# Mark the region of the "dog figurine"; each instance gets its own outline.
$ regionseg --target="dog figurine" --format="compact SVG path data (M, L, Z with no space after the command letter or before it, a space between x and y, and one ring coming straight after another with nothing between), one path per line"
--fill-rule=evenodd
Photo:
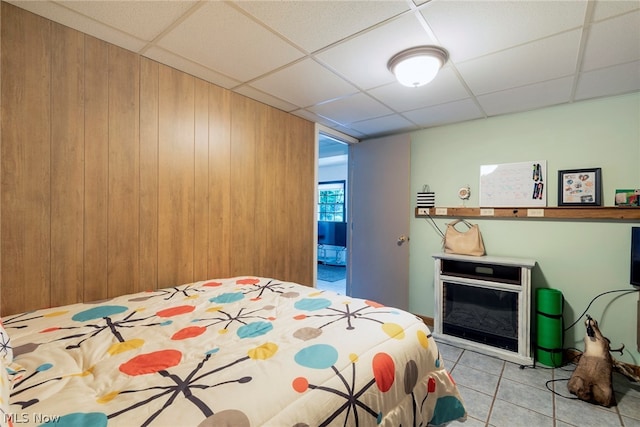
M580 358L577 366L568 383L568 390L582 400L608 407L615 405L616 401L612 385L612 374L614 361L610 353L610 341L602 335L596 320L587 315L586 326L586 334L584 340L585 349Z

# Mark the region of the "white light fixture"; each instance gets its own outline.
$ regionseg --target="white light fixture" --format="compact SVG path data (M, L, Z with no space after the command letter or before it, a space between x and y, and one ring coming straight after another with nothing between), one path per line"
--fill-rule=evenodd
M448 52L442 48L435 46L418 46L401 51L392 57L387 64L388 68L402 85L410 87L418 87L426 84L433 80L440 69L448 59Z

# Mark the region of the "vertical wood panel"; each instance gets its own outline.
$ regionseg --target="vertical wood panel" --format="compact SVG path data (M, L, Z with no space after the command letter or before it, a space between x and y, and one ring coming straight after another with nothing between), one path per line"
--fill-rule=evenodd
M84 37L82 33L52 22L51 31L52 59L51 64L51 143L54 148L51 152L51 191L53 196L51 200L51 304L55 306L75 303L83 301L83 266L84 144Z
M49 305L50 299L50 152L50 22L37 16L2 2L2 59L1 66L3 71L1 92L2 100L2 144L0 158L2 162L1 191L1 228L2 240L0 244L2 255L2 312L20 312Z
M252 243L249 247L252 251L251 256L253 260L253 274L261 276L270 276L269 272L272 267L269 261L261 259L270 253L272 244L271 237L275 234L273 224L278 219L271 216L268 189L272 182L270 173L278 167L268 155L270 142L269 108L263 104L254 102L249 103L254 119L249 125L254 127L254 135L252 140L242 142L253 145L254 155L253 168L254 172L253 195L253 207L249 211L252 215L255 233ZM269 233L264 233L259 230L269 230Z
M142 289L156 289L158 285L158 125L158 90L159 66L157 62L141 57L140 106L140 280Z
M160 66L159 81L159 195L158 203L159 213L158 259L159 267L159 286L164 287L193 281L194 223L194 78L168 67Z
M85 157L84 179L85 183L84 206L84 295L85 301L93 301L107 299L108 281L108 193L109 189L108 172L109 150L108 113L108 66L108 43L86 35L85 40L85 97L84 101L85 135L84 143Z
M287 182L285 178L287 171L287 147L288 142L286 137L287 115L279 110L267 106L261 114L264 133L262 140L258 145L259 152L257 164L257 172L259 176L257 180L257 196L260 200L256 203L264 214L256 216L256 226L258 230L270 230L264 236L259 248L258 260L259 264L258 271L260 275L281 278L286 276L286 263L290 257L281 255L288 252L289 223L285 219L293 212L297 212L297 207L287 203L287 192L291 182Z
M109 189L108 212L108 296L114 296L139 291L139 126L139 56L110 44L109 49Z
M1 78L0 175L0 270L1 274L0 309L4 315L78 300L91 301L162 286L174 285L198 279L261 274L311 284L313 265L313 124L282 112L86 35L79 37L73 31L2 2L0 34Z
M298 216L286 215L286 220L289 224L289 235L288 253L292 256L288 257L287 276L290 280L313 287L313 271L315 267L312 244L316 230L316 225L314 221L314 197L316 186L314 173L315 151L315 128L313 123L290 115L287 126L288 155L287 160L287 181L296 180L298 185L289 187L286 193L284 202L298 212Z
M231 189L231 222L230 259L232 275L256 275L256 248L260 241L255 231L266 234L267 230L255 230L254 215L264 215L256 204L256 142L259 138L259 128L258 103L240 95L231 93L231 108L233 113L231 117L231 172L230 177Z
M209 207L208 260L208 278L215 278L232 276L230 240L232 235L231 204L231 114L231 92L217 86L209 85Z
M209 205L208 198L209 194L208 179L208 127L209 115L208 90L209 84L203 80L195 79L195 117L194 128L195 132L194 157L194 261L194 280L205 280L209 278L207 268L208 246Z

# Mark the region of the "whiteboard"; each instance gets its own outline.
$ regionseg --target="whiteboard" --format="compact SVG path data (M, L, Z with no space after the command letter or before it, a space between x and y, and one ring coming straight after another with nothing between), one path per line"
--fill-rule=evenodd
M526 162L486 165L481 165L480 172L479 201L481 207L538 207L547 205L546 161L530 161Z

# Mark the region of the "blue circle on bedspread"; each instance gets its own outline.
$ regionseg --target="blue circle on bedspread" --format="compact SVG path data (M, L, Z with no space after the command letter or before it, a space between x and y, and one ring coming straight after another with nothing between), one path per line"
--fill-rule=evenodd
M317 344L305 348L301 350L294 356L294 360L300 365L306 367L314 369L325 369L330 367L336 363L338 358L338 351L332 346L324 344Z
M260 322L253 322L238 328L237 335L241 338L250 338L257 337L263 335L267 333L273 329L273 325L268 322L258 321Z
M296 309L308 311L315 311L323 309L330 307L333 303L329 300L324 298L304 298L294 304Z
M243 299L244 298L244 294L240 292L235 292L237 293L225 293L209 299L210 302L223 303L231 303L239 301Z
M108 420L106 414L97 412L91 413L73 413L62 416L59 418L51 420L41 425L46 426L69 427L82 427L86 426L99 427L107 426Z
M124 312L128 310L128 307L124 306L111 306L108 305L104 306L98 306L75 314L72 318L72 320L80 322L103 318Z

